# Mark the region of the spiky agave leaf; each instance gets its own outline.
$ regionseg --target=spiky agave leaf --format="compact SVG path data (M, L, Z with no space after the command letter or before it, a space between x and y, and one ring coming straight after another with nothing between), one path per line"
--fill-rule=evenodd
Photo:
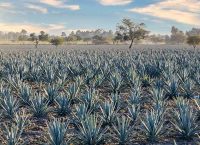
M194 89L194 83L190 80L187 79L185 82L183 82L182 90L184 91L183 95L184 97L190 99L188 98L193 98L194 94L193 87Z
M67 88L66 92L68 95L71 103L72 101L73 100L77 97L77 96L80 90L80 86L81 82L78 82L81 80L77 80L76 83L74 83L70 84L68 90Z
M70 101L68 97L64 95L60 95L62 96L57 97L55 102L56 102L57 105L56 112L59 114L57 115L64 116L71 113Z
M25 115L24 111L21 113L16 114L16 119L15 117L14 123L10 124L12 125L6 124L4 124L4 130L3 130L6 140L6 144L9 145L23 145L26 143L20 142L20 140L21 136L25 127L27 123L27 117Z
M8 94L5 96L4 95L2 99L1 97L0 105L3 110L3 113L8 117L12 119L15 115L19 108L19 103L17 99L12 95L10 93Z
M88 110L88 108L86 104L85 103L81 103L83 104L80 104L75 107L76 109L76 118L80 121L85 120L87 116L91 113L91 110Z
M114 122L116 120L116 116L117 110L115 110L115 106L114 106L113 102L109 103L111 102L108 101L104 102L100 107L100 111L101 109L102 116L104 123L104 125L109 125L111 126Z
M167 94L166 95L168 98L173 99L171 98L176 98L179 94L179 89L178 91L179 87L178 79L173 78L172 80L168 81L166 89Z
M128 107L128 111L131 119L131 124L135 124L136 120L138 117L140 113L140 106L137 106L133 104L133 105L130 106L132 107Z
M189 140L193 138L194 136L200 132L200 128L196 122L196 116L193 110L189 105L189 102L186 102L186 104L183 100L182 104L177 104L178 110L174 110L174 115L172 123L175 128L178 132L181 137L187 140Z
M123 116L121 117L117 117L117 124L113 126L115 134L116 134L116 138L118 141L119 145L125 145L128 141L129 143L129 140L133 130L133 128L130 123L130 119L127 117Z
M55 100L58 95L58 88L54 85L48 84L47 88L45 89L44 90L46 95L48 99L49 104L55 103L54 102Z
M48 134L47 138L48 142L52 145L67 145L66 140L65 142L65 137L67 130L68 126L68 122L62 122L61 120L57 119L54 118L53 121L48 122L47 124L48 130Z
M40 94L36 94L32 100L31 101L31 111L34 117L40 118L42 117L46 117L49 111L48 106L48 102L44 100L44 99Z
M141 96L140 98L141 94L141 90L140 87L138 88L134 88L136 89L132 90L130 96L128 98L128 103L132 105L134 104L135 105L140 105L141 101Z
M27 86L29 85L23 84L20 86L19 94L19 98L20 97L24 104L30 105L31 95L32 97L32 91L31 87Z
M92 111L92 110L97 108L96 104L97 96L94 89L89 89L81 98L81 100L85 105L86 103L88 108L87 109Z
M143 121L142 119L142 123L144 127L144 131L148 140L152 142L153 142L157 141L162 132L164 122L164 118L162 118L159 114L158 115L156 111L152 110L150 112L146 112L146 116L145 117Z
M79 140L80 140L81 144L90 145L99 145L103 143L105 139L105 134L107 130L108 129L102 129L102 123L103 123L101 119L101 118L97 117L99 116L93 115L89 115L91 116L88 116L85 120L81 121L81 125L79 125L79 130L76 136Z
M112 90L112 91L114 94L119 93L121 87L123 82L123 78L122 78L121 74L120 74L116 72L112 73L111 72L110 79L110 83Z
M163 89L153 88L151 92L153 100L155 101L153 102L164 101L165 100L164 91Z

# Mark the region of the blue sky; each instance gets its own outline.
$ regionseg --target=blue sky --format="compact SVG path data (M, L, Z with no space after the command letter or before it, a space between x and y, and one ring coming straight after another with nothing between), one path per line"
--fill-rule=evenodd
M92 30L102 28L106 30L110 29L114 31L116 28L116 24L123 18L130 18L137 22L145 22L147 29L151 31L152 33L169 34L172 25L173 25L184 31L191 29L193 27L200 28L200 0L0 0L0 31L19 31L23 28L30 32L39 32L41 29L51 34L59 34L63 31L67 33L73 30Z

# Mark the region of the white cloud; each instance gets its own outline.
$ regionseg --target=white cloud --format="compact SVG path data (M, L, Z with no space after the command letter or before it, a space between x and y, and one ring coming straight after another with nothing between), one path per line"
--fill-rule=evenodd
M27 8L31 9L37 12L43 13L44 14L48 13L48 9L47 8L43 8L43 7L31 4L27 4L26 7Z
M8 9L9 8L13 8L14 7L12 3L6 2L2 2L4 3L0 3L0 9L3 8Z
M64 1L58 0L39 0L41 4L42 3L45 4L58 8L63 8L71 10L75 10L73 11L78 10L80 9L80 6L78 5L68 5L63 2Z
M7 32L11 32L9 31L15 32L19 32L23 29L27 30L29 32L33 32L38 33L42 30L46 32L50 33L54 31L63 30L65 29L65 26L62 24L39 24L23 23L0 23L0 27L2 31Z
M0 21L0 25L1 31L6 32L19 32L23 29L25 29L28 33L32 33L33 32L37 34L39 34L40 31L45 31L45 32L50 34L61 35L61 32L66 32L68 34L72 32L73 31L82 30L80 31L94 30L92 29L87 29L83 28L77 29L67 29L64 24L40 24L24 23L1 23Z
M126 5L132 2L134 0L99 0L100 4L107 6L111 6L122 5Z
M139 8L134 8L129 10L129 11L139 13L156 17L164 19L171 20L181 23L192 25L200 25L200 1L198 0L164 0L164 1L151 4L145 7Z

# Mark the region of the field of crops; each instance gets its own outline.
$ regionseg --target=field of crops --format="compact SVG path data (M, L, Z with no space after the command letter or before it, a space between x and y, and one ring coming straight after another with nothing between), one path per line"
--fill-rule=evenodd
M187 46L137 46L133 49L129 51L125 45L117 46L110 45L104 46L68 46L68 48L63 47L56 49L51 46L41 46L36 50L31 46L28 45L14 46L5 45L0 47L0 110L1 114L0 121L0 143L7 145L41 145L45 144L54 145L81 145L146 144L196 144L200 143L200 50L195 50Z

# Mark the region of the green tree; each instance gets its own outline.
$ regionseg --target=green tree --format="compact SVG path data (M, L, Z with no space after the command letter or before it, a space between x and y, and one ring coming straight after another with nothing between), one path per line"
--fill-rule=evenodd
M26 41L28 39L27 32L25 29L22 29L20 33L20 36L18 38L19 41Z
M43 31L40 31L39 40L42 41L48 41L49 37L50 36Z
M60 44L61 46L64 42L64 39L61 37L57 37L52 39L51 39L50 43L55 46L56 46L56 49Z
M185 42L186 38L185 34L184 33L184 32L173 26L172 25L171 34L171 40L170 40L172 44L180 44Z
M125 41L131 41L129 48L131 49L133 44L134 40L140 40L145 38L149 33L149 31L145 30L145 24L143 23L138 24L134 22L130 19L123 19L121 23L117 27L117 31L119 36L122 36Z
M190 46L191 44L195 49L197 45L200 45L200 36L190 36L187 38L187 42Z
M37 48L39 43L39 41L35 33L31 33L30 36L30 40L34 42L35 46L35 48Z
M30 40L32 41L36 41L34 40L38 37L34 34L36 33L31 33L30 36Z

